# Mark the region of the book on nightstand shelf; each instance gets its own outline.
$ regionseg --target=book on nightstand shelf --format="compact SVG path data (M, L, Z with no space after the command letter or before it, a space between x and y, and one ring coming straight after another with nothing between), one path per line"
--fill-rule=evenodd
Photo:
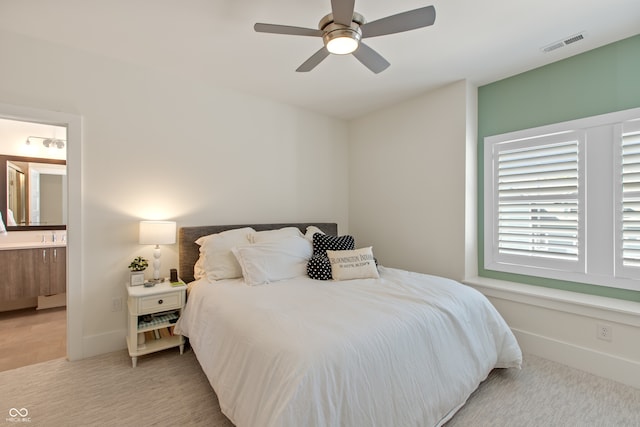
M145 331L144 334L145 338L145 342L150 342L156 340L170 337L174 336L174 325L152 330Z

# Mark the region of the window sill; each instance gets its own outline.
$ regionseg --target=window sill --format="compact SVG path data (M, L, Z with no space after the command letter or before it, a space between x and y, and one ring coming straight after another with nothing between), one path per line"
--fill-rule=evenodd
M546 308L554 309L625 324L640 327L640 302L636 302L579 293L488 278L475 276L465 279L463 282L488 296Z

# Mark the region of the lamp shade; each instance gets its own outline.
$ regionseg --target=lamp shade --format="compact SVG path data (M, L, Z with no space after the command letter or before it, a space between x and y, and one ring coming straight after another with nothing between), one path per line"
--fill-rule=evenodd
M172 221L140 221L139 230L139 243L144 245L147 244L155 245L164 244L174 244L176 241L176 222Z

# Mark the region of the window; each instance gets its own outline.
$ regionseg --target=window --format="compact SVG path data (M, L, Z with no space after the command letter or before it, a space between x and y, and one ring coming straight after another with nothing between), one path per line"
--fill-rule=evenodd
M484 154L484 267L490 270L636 290L640 290L640 108L485 138Z
M640 121L629 121L622 126L621 133L620 162L617 175L621 185L617 193L617 202L620 207L616 220L616 235L620 236L616 260L616 270L619 276L634 278L640 276Z

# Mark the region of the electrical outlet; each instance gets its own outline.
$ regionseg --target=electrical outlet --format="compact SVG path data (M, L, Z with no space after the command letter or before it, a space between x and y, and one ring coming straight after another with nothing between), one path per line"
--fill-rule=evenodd
M596 336L598 339L611 342L612 340L613 331L612 330L612 326L605 324L597 324L596 327Z
M111 311L114 312L118 312L122 311L122 298L120 297L114 297L113 299L112 297Z

